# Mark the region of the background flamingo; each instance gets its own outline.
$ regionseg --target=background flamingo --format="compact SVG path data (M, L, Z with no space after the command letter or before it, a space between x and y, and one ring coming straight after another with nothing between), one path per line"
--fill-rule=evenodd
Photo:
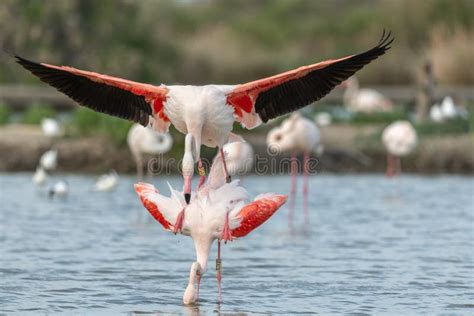
M303 199L306 224L309 219L308 208L307 210L309 165L310 154L320 148L320 133L318 128L314 122L301 116L299 113L294 113L287 119L282 122L280 126L274 128L267 134L267 144L271 150L277 153L282 152L291 153L291 185L289 223L292 224L292 214L295 203L296 188L297 186L296 181L298 170L297 154L303 154L304 159L303 162Z
M387 151L387 176L392 177L401 173L401 161L400 157L406 156L412 153L416 149L418 142L417 134L411 123L407 121L395 121L385 128L382 135L382 141Z
M108 174L101 175L98 179L95 185L95 191L103 191L101 192L111 191L115 189L118 184L119 180L119 176L115 170L111 170Z
M253 128L271 119L297 110L322 98L338 85L366 65L386 52L393 40L390 34L384 32L380 41L375 47L359 54L321 62L262 79L238 85L172 86L144 84L65 66L59 66L43 63L37 63L15 55L17 62L45 82L49 84L81 104L94 110L134 121L144 126L150 125L157 131L161 133L168 131L169 125L173 124L176 129L187 136L185 155L183 159L182 173L184 178L184 199L189 202L191 190L191 179L194 173L194 164L197 162L201 171L200 152L201 144L211 147L219 147L221 155L224 159L223 145L228 141L235 120L247 128ZM230 181L224 160L225 178Z
M136 164L137 176L138 179L142 179L143 175L143 161L145 155L154 155L165 154L172 148L173 140L169 133L164 133L158 134L152 130L144 127L138 124L134 124L130 129L127 136L127 143ZM148 167L147 169L147 174L149 174Z
M221 240L228 241L245 236L266 221L269 217L273 215L286 200L286 195L264 194L257 196L253 202L249 202L247 191L239 183L239 179L227 184L224 179L224 171L222 159L218 157L214 162L207 182L203 185L193 194L184 219L181 233L191 237L194 242L197 260L191 266L189 282L183 297L183 304L193 303L198 299L200 280L207 268L210 249L214 240L218 239L218 254L216 265L219 293L219 300L221 291L221 264L220 251ZM145 207L156 220L167 230L177 233L177 227L173 225L186 203L181 192L176 191L170 187L172 197L167 197L159 193L152 184L140 183L135 185L135 189Z
M361 112L370 113L380 111L393 111L393 103L387 98L382 94L376 90L367 88L361 89L359 87L359 83L356 77L353 76L348 79L342 84L346 89L343 97L344 103L346 107L354 112Z
M242 139L242 141L237 141L228 143L223 146L224 153L229 175L234 176L242 176L250 172L253 166L254 158L254 152L251 144L246 141Z

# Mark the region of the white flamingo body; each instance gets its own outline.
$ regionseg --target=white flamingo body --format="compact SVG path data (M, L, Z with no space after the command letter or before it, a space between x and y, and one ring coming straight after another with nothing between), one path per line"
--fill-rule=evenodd
M172 148L173 140L169 133L158 133L148 128L142 126L138 124L134 124L130 129L127 136L127 143L137 166L137 174L140 179L142 177L143 167L143 155L154 155L165 154Z
M51 171L57 168L57 161L58 151L54 149L51 149L44 153L40 158L39 164L43 169L47 171Z
M111 191L117 187L119 181L119 177L117 173L113 170L109 173L103 175L99 177L95 185L95 190L98 191L106 192L107 191Z
M210 249L216 239L230 240L245 236L268 219L286 200L286 196L273 194L263 194L256 197L254 201L249 203L249 197L247 191L239 185L239 180L235 180L230 183L226 183L223 176L223 167L222 160L219 155L214 162L207 183L193 193L190 203L186 207L186 215L183 221L181 233L192 238L194 242L196 254L196 262L192 265L190 273L190 281L183 297L183 302L187 304L195 302L197 298L197 292L195 284L197 274L201 277L207 269ZM176 221L181 209L185 207L186 203L181 192L177 191L170 187L171 197L162 196L151 184L140 183L135 185L136 190L146 208L166 229L172 231L172 226Z
M434 122L435 122L439 123L444 121L444 117L439 104L434 104L430 109L430 119Z
M244 175L250 172L253 165L254 156L254 152L252 146L248 142L244 141L234 141L236 142L231 142L224 145L223 149L225 153L225 158L227 163L227 167L230 175Z
M391 111L393 108L393 103L381 93L373 89L359 89L359 84L355 76L353 76L347 80L345 84L347 88L344 94L344 102L347 107L351 110L355 112L360 112L369 113L381 111Z
M287 119L283 121L281 125L272 129L267 136L267 145L279 152L293 152L302 153L315 151L319 145L320 141L320 133L318 128L315 123L308 119L303 117L299 113L294 113Z
M395 156L401 157L406 156L412 153L416 148L418 143L418 139L417 134L410 122L406 121L396 121L384 129L382 136L382 140L385 147L389 153Z
M416 132L410 122L406 121L395 121L385 128L382 135L382 141L388 153L387 160L387 175L392 176L401 173L401 162L400 158L409 155L416 149L418 142L418 137Z

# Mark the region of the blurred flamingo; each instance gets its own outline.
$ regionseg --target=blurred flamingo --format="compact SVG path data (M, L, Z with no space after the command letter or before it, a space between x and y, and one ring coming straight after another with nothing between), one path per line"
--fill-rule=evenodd
M290 203L289 224L292 225L292 214L294 207L297 184L296 184L298 169L297 155L302 153L304 157L303 166L303 198L305 217L306 224L309 220L308 207L308 179L310 168L309 164L310 154L314 152L320 153L322 149L322 145L320 145L320 133L318 128L314 122L301 116L299 113L293 113L291 116L283 121L280 126L274 128L267 134L267 144L270 150L275 153L286 152L291 153L291 180Z
M271 217L286 200L286 196L274 194L264 194L257 196L253 202L249 202L247 191L239 183L239 179L226 184L222 159L219 155L213 163L207 182L198 189L192 196L188 206L181 193L170 187L171 197L163 196L152 184L140 183L135 185L135 189L144 206L157 221L167 230L177 233L179 229L172 224L177 222L177 217L181 215L181 210L186 206L188 210L182 222L183 226L180 230L183 235L190 236L194 242L197 260L191 266L189 282L183 297L183 304L190 304L196 302L199 296L199 286L202 275L206 272L210 250L214 241L218 239L218 253L216 261L216 265L219 295L219 301L221 297L221 240L225 242L244 237Z
M61 136L61 127L58 121L54 119L50 118L43 118L41 122L41 126L43 133L45 136L53 138Z
M343 98L344 100L344 104L351 110L355 112L361 112L370 113L380 111L393 111L393 103L387 98L382 94L376 90L367 88L361 89L359 87L359 83L356 77L352 76L344 82L341 86L346 87Z
M111 170L108 174L101 175L98 179L95 185L95 191L103 191L101 192L111 191L115 189L118 184L119 180L119 176L115 170Z
M136 163L137 175L138 180L143 178L143 159L144 155L158 155L167 153L172 148L173 140L169 133L164 133L158 134L152 130L144 127L138 124L134 124L130 129L127 136L127 143L134 159Z
M223 146L224 153L229 175L234 176L242 176L250 172L253 165L254 159L254 152L252 146L242 138L242 141L237 141L228 143Z
M382 141L387 151L387 170L386 172L387 176L392 177L401 174L401 161L400 157L406 156L412 153L416 149L418 142L417 134L411 123L407 121L395 121L385 128L382 135Z
M57 167L57 163L58 151L55 149L51 149L47 151L40 157L39 164L39 166L43 169L47 171L52 171L56 169Z

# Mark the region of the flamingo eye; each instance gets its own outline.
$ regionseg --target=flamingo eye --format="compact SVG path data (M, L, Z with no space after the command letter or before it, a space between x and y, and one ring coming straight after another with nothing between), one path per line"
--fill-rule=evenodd
M281 134L277 134L275 138L277 140L275 141L280 141L282 139L282 135Z

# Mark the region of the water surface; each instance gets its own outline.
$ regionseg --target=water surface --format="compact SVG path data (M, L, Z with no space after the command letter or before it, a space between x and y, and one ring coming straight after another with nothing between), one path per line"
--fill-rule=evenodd
M201 285L201 303L193 308L183 307L181 301L195 252L189 237L174 235L162 229L141 205L133 189L134 177L122 177L117 191L110 193L91 192L96 177L65 175L72 191L66 200L51 200L31 183L29 174L2 174L0 180L0 313L36 314L55 313L78 314L208 314L213 313L272 314L349 313L359 314L474 314L474 233L473 178L452 176L432 177L409 176L393 181L375 175L351 176L317 175L310 179L310 225L304 226L302 204L298 201L293 232L288 229L288 205L284 207L264 225L245 238L225 245L223 249L223 301L219 304L213 262L217 245L212 249L210 265ZM243 184L253 195L269 191L287 193L290 177L246 177ZM181 186L181 178L168 178L152 181L167 193L166 180Z

